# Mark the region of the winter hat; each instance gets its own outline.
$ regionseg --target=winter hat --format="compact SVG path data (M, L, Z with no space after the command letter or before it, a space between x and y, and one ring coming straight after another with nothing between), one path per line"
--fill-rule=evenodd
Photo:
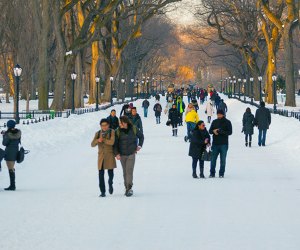
M217 114L221 114L224 115L224 111L220 109L218 109L217 112Z
M16 124L17 123L13 120L9 120L7 123L7 127L11 129L14 128L15 128Z
M131 108L133 108L133 103L130 103L129 106Z

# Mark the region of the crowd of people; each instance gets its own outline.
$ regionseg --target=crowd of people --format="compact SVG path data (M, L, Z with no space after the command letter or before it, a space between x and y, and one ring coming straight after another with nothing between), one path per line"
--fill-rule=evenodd
M187 92L189 103L186 105L184 101L184 89L179 89L167 94L166 97L166 105L164 110L160 101L160 95L156 95L153 110L156 121L156 124L161 124L161 116L163 112L168 118L166 125L172 127L172 136L178 137L178 127L186 124L186 134L184 140L189 143L189 156L192 157L192 178L198 178L197 169L198 162L200 167L199 178L205 178L204 169L205 161L210 162L210 178L215 178L216 174L216 166L217 160L220 156L220 162L219 177L223 179L225 175L227 154L229 147L229 138L232 134L232 124L226 117L228 109L226 104L216 91L207 92L207 91L189 91ZM113 194L114 190L113 186L114 174L114 170L117 166L116 161L119 160L122 166L125 190L125 194L128 198L133 195L133 177L136 155L142 148L144 141L143 120L132 103L123 105L118 119L116 110L112 109L108 117L100 120L100 130L96 132L91 143L91 147L98 147L98 162L100 197L106 197L105 170L107 170L108 176L108 193ZM242 132L245 136L245 147L252 147L252 143L254 131L254 127L258 126L258 145L263 147L266 146L266 135L271 123L271 115L269 109L265 108L265 103L262 101L254 116L248 107L242 117ZM10 180L10 186L4 190L12 191L16 190L15 179L15 164L17 160L21 141L21 131L16 128L16 121L10 120L7 124L7 131L2 131L4 150L0 150L0 160L5 159L8 168ZM148 99L144 99L142 103L144 118L148 118L148 110L151 105ZM210 128L207 128L205 122L200 119L198 112L202 105L207 117L207 124L211 123ZM218 117L212 121L214 112Z

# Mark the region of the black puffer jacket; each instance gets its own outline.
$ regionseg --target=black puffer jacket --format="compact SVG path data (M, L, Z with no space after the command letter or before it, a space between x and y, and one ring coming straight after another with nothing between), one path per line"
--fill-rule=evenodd
M5 150L5 160L8 161L16 161L19 148L19 144L21 140L21 131L17 129L9 129L4 133L3 138L3 140L2 145L6 147Z
M168 119L172 121L170 122L173 124L178 124L179 122L179 113L177 109L176 108L172 108L169 110L169 114Z
M117 128L115 135L115 139L114 150L115 155L119 155L118 154L127 156L135 153L138 146L142 147L144 142L144 137L143 133L139 131L136 127L130 124L128 125L128 129Z
M254 116L253 114L249 112L245 112L243 116L243 130L244 134L253 135L254 131Z
M209 133L213 135L213 145L228 145L229 143L228 137L231 135L232 135L232 125L230 121L224 117L221 119L217 119L213 121L211 126L209 130ZM212 131L216 129L218 129L219 130L218 135L215 135Z
M208 129L203 130L199 130L197 127L192 133L191 137L191 141L189 151L189 156L192 156L190 157L201 159L202 154L206 147L205 140L208 139L210 143L210 136L207 130Z
M107 117L108 120L110 124L110 128L116 130L119 126L119 122L118 117L114 116L114 117L110 115L111 116Z

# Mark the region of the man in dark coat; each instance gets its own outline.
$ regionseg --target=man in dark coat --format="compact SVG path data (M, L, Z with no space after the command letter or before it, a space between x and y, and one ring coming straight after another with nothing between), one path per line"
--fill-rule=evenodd
M228 110L227 106L223 99L221 99L218 105L218 107L217 111L218 109L223 110L224 114L225 117Z
M258 139L258 145L261 146L265 146L266 141L266 137L267 131L268 130L271 123L271 115L269 109L268 110L265 106L265 103L262 101L260 104L260 109L259 107L256 111L255 118L255 124L258 128L259 132Z
M144 110L144 117L147 117L148 111L148 109L150 105L149 101L146 99L145 99L142 104L142 106Z
M131 113L131 108L129 104L124 104L120 113L120 118L122 115L129 116Z
M226 163L227 152L229 147L229 141L228 137L232 134L232 126L231 122L227 119L225 117L223 110L219 110L218 109L217 114L218 119L214 120L209 130L209 133L213 135L212 152L211 166L210 173L210 178L214 178L215 176L216 168L216 164L219 153L220 155L220 165L219 176L220 178L224 178Z
M15 128L16 124L17 123L13 120L9 120L7 123L8 130L3 134L3 140L2 144L6 147L5 150L5 158L9 172L10 182L10 186L4 190L8 191L14 191L16 190L15 181L15 169L14 167L17 160L17 157L19 149L19 145L21 142L21 131Z
M158 101L154 106L153 111L154 109L156 120L156 124L160 124L160 119L162 111L162 107L160 103Z
M142 148L144 141L144 136L142 132L133 125L131 123L127 116L121 116L120 119L120 127L116 131L114 150L117 160L120 160L123 170L124 183L126 191L125 194L128 198L133 195L132 187L133 185L133 173L135 162L136 153Z
M133 107L131 110L131 115L128 116L129 120L131 121L133 125L137 127L139 131L141 131L142 134L143 132L143 126L142 121L140 116L137 112L136 107Z
M114 130L116 130L119 126L119 121L117 115L116 117L116 112L113 108L113 110L111 110L110 116L107 117L107 119L109 123L110 128Z

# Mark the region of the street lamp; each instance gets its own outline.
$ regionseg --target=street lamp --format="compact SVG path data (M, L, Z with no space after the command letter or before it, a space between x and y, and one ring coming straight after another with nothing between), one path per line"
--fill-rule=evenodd
M124 90L124 101L126 98L126 90L125 79L121 79L121 83L123 84Z
M73 115L75 111L75 81L77 77L77 75L74 71L71 75L72 83L72 111Z
M130 88L131 92L130 90L131 94L131 101L133 101L133 97L134 87L134 79L131 79L131 84Z
M230 80L229 94L229 98L232 98L232 94L233 86L232 87L233 82L234 81Z
M258 77L259 83L259 91L260 93L259 94L260 102L262 102L262 81L263 77L261 76Z
M236 96L236 80L233 80L233 92L235 98Z
M144 85L145 81L143 80L141 81L142 85L142 89L143 87L142 91L143 97L141 98L144 98L145 94L145 86Z
M16 65L13 70L14 72L14 73L16 80L16 94L15 92L16 96L15 98L16 100L16 122L18 125L20 120L19 111L19 91L20 77L22 73L22 69L19 64L16 64Z
M244 87L244 92L243 90L244 94L244 102L246 102L246 88L247 80L245 79L243 79Z
M228 79L226 76L225 81L225 95L227 95L228 91L227 86L228 88Z
M250 79L251 87L250 85L251 91L251 104L253 104L254 93L253 88L254 79L252 76Z
M99 109L99 85L100 79L97 75L95 78L96 84L96 111L100 110Z
M219 93L223 93L223 80L220 80L221 88L221 92Z
M272 75L273 85L273 96L274 108L274 112L275 114L277 109L276 106L276 100L277 102L276 98L277 100L276 95L277 95L276 91L276 87L277 75L275 73Z
M238 82L238 86L239 90L238 95L239 95L239 99L241 99L241 81L242 81L239 77Z
M110 97L111 101L110 99L111 105L112 107L113 105L113 83L114 77L111 76L110 78L111 90L111 99Z
M149 98L149 77L147 77L146 85L147 91L147 98Z
M139 80L137 77L136 81L137 91L137 99L139 99Z

